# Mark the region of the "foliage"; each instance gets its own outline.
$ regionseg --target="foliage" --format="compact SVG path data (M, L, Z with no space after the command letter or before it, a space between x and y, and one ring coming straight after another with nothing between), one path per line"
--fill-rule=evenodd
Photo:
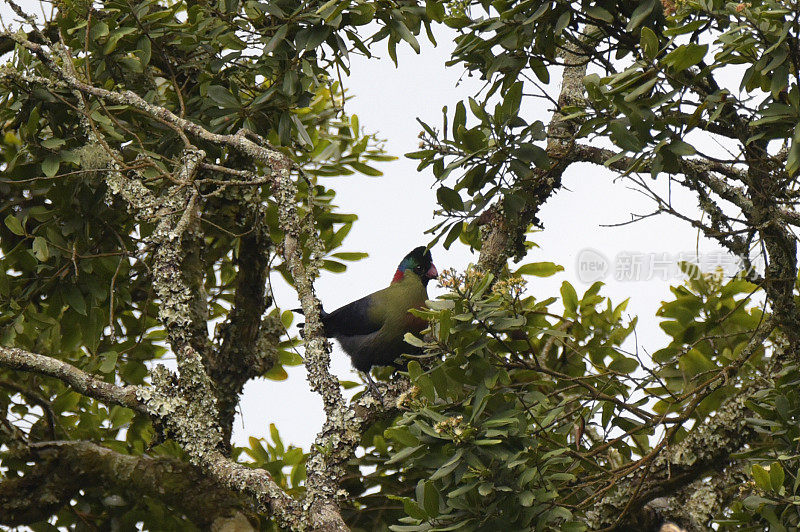
M675 399L682 391L663 375L672 375L681 357L672 356L655 371L641 371L642 359L621 347L636 324L623 318L626 301L616 306L600 294L602 283L594 283L580 298L567 281L561 287L563 315L551 311L556 299L539 300L524 294L525 281L517 276L491 284L492 276L473 268L462 275L446 271L442 283L452 291L431 304L431 310L420 313L430 320L434 338L427 342L414 339L430 353L418 362L410 361L408 373L414 385L398 402L404 413L384 431L365 435L365 446L373 448L365 461L378 467L364 482L363 490L379 486L385 497L402 503L401 523L390 530L488 530L503 526L549 530L586 530L585 513L631 463L652 457L655 427L663 422L663 412L682 412L688 405ZM707 308L715 308L716 313L737 309L745 319L759 312L746 305L752 295L746 282L735 280L724 282L716 275L704 275L672 289L677 298L662 305L660 314L667 316L676 308L684 309L686 320L670 326L676 334L691 334L692 327L714 327L720 334L698 338L693 349L707 350L721 337L742 347L747 341L737 334L738 321L719 321L704 314ZM370 506L384 507L372 492L364 497L365 506L351 522L367 531L382 521L367 525ZM705 421L717 392L684 413L681 419ZM687 306L685 292L709 304ZM681 382L702 389L689 372ZM680 442L687 430L677 430L674 442Z
M639 525L654 498L667 499L668 514L690 528L790 530L797 527L800 318L797 308L797 170L800 165L800 5L777 0L739 3L718 0L403 2L296 1L138 2L60 0L49 21L0 34L0 48L8 61L0 70L0 348L14 347L68 364L116 390L163 390L166 379L155 363L176 357L181 371L170 383L179 389L208 384L190 379L191 349L198 353L228 420L216 420L227 436L242 384L252 377L287 378L284 367L305 363L329 414L317 445L307 451L285 444L271 425L271 443L251 437L246 448L219 448L232 468L223 514L235 507L264 529L279 529L278 517L290 522L289 500L306 511L320 501L336 500L347 523L355 530L577 530ZM276 307L263 285L276 272L296 287L307 311L315 301L311 282L321 269L339 273L364 254L339 251L357 216L336 211L335 192L319 179L356 173L380 176L373 163L389 160L378 139L343 111L344 91L338 80L352 53L368 54L383 40L396 63L398 44L418 50L422 31L433 42L436 23L458 31L451 62L487 82L482 91L444 111L441 128L422 121L421 150L407 155L436 178L439 221L430 232L448 248L458 241L480 251L480 266L442 277L448 294L415 313L431 323L428 336L406 340L427 350L404 371L410 387L353 436L325 385L326 353L312 332L306 343L313 362L294 352L301 341L286 334L292 314ZM564 269L551 262L524 263L513 271L507 259L528 259L527 233L572 163L597 163L617 172L654 201L655 211L687 222L743 260L742 274L730 279L683 264L688 279L657 312L669 343L650 355L631 348L636 321L623 318L627 301L613 305L596 282L581 295L566 281L556 297L526 295L522 275L548 276ZM53 442L95 442L119 456L209 465L158 416L93 399L62 373L21 369L0 356L0 492L61 468L60 459L35 454ZM158 489L142 494L129 485L73 486L55 508L43 506L24 522L34 528L209 528L211 516L192 515L174 497L180 479L164 477ZM700 215L680 211L659 186L681 186L696 194ZM274 165L234 149L235 139L275 151ZM173 216L182 255L163 260L172 249L159 224ZM347 475L313 478L312 471L348 458ZM186 295L164 281L177 277L189 288L179 314L169 304ZM272 491L235 483L253 471ZM362 398L347 415L358 419L371 400ZM537 113L542 101L554 109L548 124ZM195 170L183 174L198 149L205 154ZM358 454L341 443L348 437L362 442ZM696 487L703 479L721 487L712 493ZM761 271L750 266L759 252L767 266ZM407 382L400 377L385 387L391 391ZM729 415L740 425L721 428Z
M182 132L131 107L82 98L63 86L40 86L27 77L0 86L0 122L2 126L0 197L0 342L58 358L114 384L146 384L152 363L168 355L151 266L154 250L148 244L156 223L139 223L126 205L108 189L103 169L111 160L157 195L177 184L172 169L183 152ZM388 159L374 135L364 135L356 117L342 114L343 89L327 74L334 61L343 62L342 54L325 52L323 44L336 50L357 39L354 27L368 23L375 6L335 12L291 2L164 3L145 1L132 4L113 2L92 6L83 2L61 2L46 30L51 38L63 35L79 75L105 89L126 89L223 134L244 128L267 139L302 168L296 201L302 215L312 212L323 255L335 254L320 263L321 269L344 272L346 261L361 258L360 254L336 253L357 216L335 211L334 193L316 178L361 172L380 175L370 164ZM257 217L266 220L270 269L291 278L273 243L283 241L275 193L269 186L251 187L247 173L264 175L267 170L244 162L239 155L212 143L198 143L215 166L202 168L193 184L203 201L203 241L196 243L208 320L226 319L233 305L243 242ZM160 436L146 417L118 406L107 406L80 395L61 382L2 369L0 383L12 380L50 404L56 438L97 441L122 453L185 456L175 444L160 444ZM126 528L140 520L151 530L187 523L153 498L135 499L123 506L107 506L108 493L89 489L56 517L58 527L85 523ZM266 378L287 378L283 366L302 363L294 349L298 340L284 337L292 318L268 301L265 319L282 339L269 349L275 354ZM0 394L0 410L23 424L35 421L43 413L19 396ZM22 47L16 47L6 68L32 76L47 74L46 61ZM295 448L284 455L278 439L274 458L297 467L284 477L281 467L268 468L278 483L299 487L304 477ZM2 455L5 478L15 478L26 470L25 460L16 460L6 447ZM255 439L247 451L257 467L266 467L263 446ZM242 199L255 197L261 210L248 211ZM46 434L44 416L35 426L40 436ZM221 166L236 169L240 174L218 173ZM99 140L87 139L87 122Z

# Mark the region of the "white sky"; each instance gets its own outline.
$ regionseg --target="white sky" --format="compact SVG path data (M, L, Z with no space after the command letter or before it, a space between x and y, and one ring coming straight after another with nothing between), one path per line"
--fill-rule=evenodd
M398 46L399 68L395 68L382 43L374 50L379 59L352 58L352 74L344 83L352 98L346 105L347 112L357 114L364 129L385 139L388 152L401 158L377 166L385 175L379 178L354 176L324 179L324 183L337 191L336 202L343 212L354 212L360 217L340 251L367 251L371 257L352 264L343 274L324 273L316 284L317 292L328 311L386 286L403 256L412 248L427 243L429 236L422 233L434 224L435 191L431 172L416 173L416 161L405 159L402 154L417 150L419 127L415 118L437 125L441 123L441 109L446 104L452 111L457 101L475 93L481 83L464 75L458 67L443 67L453 46L447 35L437 28L439 47L434 49L423 36L420 40L423 51L419 56L403 45ZM527 261L555 261L567 270L547 279L529 278L529 291L539 299L558 295L561 283L568 279L580 294L590 285L579 280L576 261L581 250L593 249L612 261L602 294L610 296L616 304L629 297L628 315L639 315L638 336L639 348L651 352L665 345L665 338L654 315L662 300L669 299L669 285L681 282L676 275L667 280L660 275L645 281L615 281L613 260L618 253L663 254L677 262L680 253L715 253L720 249L686 224L664 215L622 227L604 228L599 225L629 221L629 213L650 213L653 204L622 181L614 184L614 174L598 166L572 165L564 175L564 186L540 211L545 230L531 237L541 246L530 254ZM256 379L246 386L234 432L236 443L247 445L247 436L268 437L269 423L276 423L284 442L309 448L323 422L322 403L317 395L309 391L303 366L289 369L289 380L278 382ZM461 270L476 258L457 242L448 252L438 246L431 250L438 270L453 267ZM346 355L337 347L333 354L332 371L342 379L357 380ZM298 306L294 294L274 276L276 303L285 310ZM682 206L689 215L696 212L696 198L673 187L673 204ZM527 109L529 123L533 116L547 123L551 110L537 101ZM22 0L23 8L38 12L38 1ZM7 6L0 3L0 18L11 20ZM431 297L442 291L431 284Z

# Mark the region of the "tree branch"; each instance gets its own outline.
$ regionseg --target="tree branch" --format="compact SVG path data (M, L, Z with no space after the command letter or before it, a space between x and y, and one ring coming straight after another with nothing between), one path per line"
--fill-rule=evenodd
M50 441L31 444L26 450L25 460L38 462L21 477L0 480L0 507L4 509L0 516L0 523L13 526L33 523L47 518L70 501L78 491L88 484L103 488L109 495L116 494L134 499L144 496L152 496L187 516L199 527L209 528L216 519L224 518L245 506L243 498L234 492L224 488L192 466L176 458L125 455L88 441Z
M123 406L141 413L147 413L145 406L137 397L137 391L141 388L132 385L118 386L107 383L69 364L54 358L11 347L0 346L0 366L15 370L31 372L56 378L68 385L78 393L101 401L105 403Z
M751 441L757 434L753 426L745 421L753 414L745 404L761 390L757 384L750 384L722 404L714 416L707 423L697 426L679 443L668 447L647 465L615 484L613 489L587 513L587 523L591 529L610 531L624 523L637 527L649 519L646 505L654 499L674 494L713 469L720 469L731 461L731 456ZM738 356L738 363L727 369L731 375L764 343L776 326L775 320L765 319ZM723 386L724 381L717 379L713 387Z

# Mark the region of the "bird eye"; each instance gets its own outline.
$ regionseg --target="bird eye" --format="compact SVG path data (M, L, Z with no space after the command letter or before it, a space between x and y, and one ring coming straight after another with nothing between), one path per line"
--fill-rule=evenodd
M420 273L424 270L423 269L422 265L419 265L415 267L414 270L416 273Z

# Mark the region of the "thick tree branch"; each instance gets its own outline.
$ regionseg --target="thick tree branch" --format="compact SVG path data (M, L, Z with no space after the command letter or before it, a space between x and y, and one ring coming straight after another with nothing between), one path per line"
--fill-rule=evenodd
M142 413L147 413L145 406L137 397L139 387L131 385L119 386L107 383L69 364L54 358L30 352L17 348L0 346L0 366L15 370L30 372L59 379L79 393L106 403L120 405Z
M504 212L502 199L486 212L486 218L481 237L482 245L478 263L485 269L496 274L503 268L509 258L520 254L524 243L524 234L530 223L536 219L536 214L541 206L561 184L561 177L569 162L567 158L577 124L571 120L566 120L562 108L582 102L584 98L583 78L586 74L587 62L580 54L578 43L569 43L563 55L565 65L562 77L562 85L558 100L559 107L554 114L548 126L548 142L546 150L552 166L546 170L537 169L530 183L518 184L530 190L535 199L526 206L524 212L519 215L519 219L512 220Z
M64 505L83 487L90 484L104 489L107 493L133 499L150 496L159 500L186 516L199 527L209 527L218 519L224 518L246 506L245 500L234 492L224 488L192 466L176 458L125 455L94 443L83 441L52 441L32 444L27 448L24 458L37 463L21 477L0 480L0 523L13 526L33 523L47 518Z

